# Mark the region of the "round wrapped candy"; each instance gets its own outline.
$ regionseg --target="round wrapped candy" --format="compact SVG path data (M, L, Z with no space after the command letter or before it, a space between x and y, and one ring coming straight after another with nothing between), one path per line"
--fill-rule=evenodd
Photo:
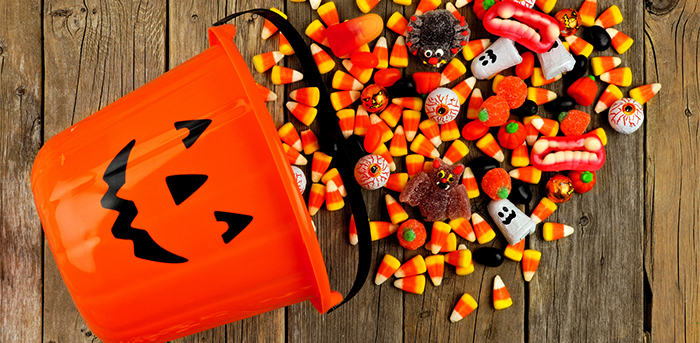
M448 88L440 87L429 93L425 101L425 110L427 115L439 124L445 124L455 119L460 110L460 103L459 98L455 92Z
M609 110L608 119L612 128L617 131L624 134L631 134L640 128L644 120L644 112L641 104L632 98L624 98L613 103Z
M547 197L551 200L556 203L563 203L567 202L572 198L574 191L574 187L571 179L568 177L561 174L558 174L554 176L547 182L546 187Z
M354 171L355 178L359 185L364 188L370 190L374 190L383 187L389 179L390 172L389 165L383 157L371 154L363 157L356 164Z
M300 168L296 166L292 166L292 169L301 194L304 194L306 186L307 186L307 181L304 173Z
M555 18L559 23L561 32L560 32L563 37L574 35L578 30L580 26L579 18L578 13L575 9L568 8L560 11L556 13Z
M383 111L388 105L390 100L389 99L387 92L385 88L377 84L373 84L364 88L361 94L361 99L362 103L366 110L370 113L377 113Z

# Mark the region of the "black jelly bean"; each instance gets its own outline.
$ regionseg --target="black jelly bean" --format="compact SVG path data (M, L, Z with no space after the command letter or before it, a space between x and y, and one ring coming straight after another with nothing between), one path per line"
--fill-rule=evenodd
M538 106L535 102L530 100L526 100L519 108L511 110L511 113L520 117L524 117L529 116L536 115L538 111Z
M592 26L584 30L583 37L586 41L593 45L594 49L600 51L604 51L611 47L611 38L605 29L599 26Z
M498 267L504 263L504 257L502 253L499 249L486 247L484 248L480 248L473 252L472 258L476 262L483 265L491 267Z
M575 108L576 104L575 100L569 96L562 96L544 105L545 109L550 112L558 115L562 112L566 112Z
M403 78L393 83L395 84L391 86L386 89L391 98L408 97L417 97L421 96L416 92L416 86L414 80L411 78Z
M527 184L522 181L515 179L511 179L511 191L509 197L508 195L508 200L515 204L529 204L532 199L532 193L530 188L528 184Z
M481 156L469 162L468 166L470 167L479 185L483 177L489 170L501 167L500 166L500 163L496 160L490 157L486 156Z
M588 69L588 58L582 55L576 55L575 58L575 64L573 70L566 74L566 78L569 80L576 80L584 76Z

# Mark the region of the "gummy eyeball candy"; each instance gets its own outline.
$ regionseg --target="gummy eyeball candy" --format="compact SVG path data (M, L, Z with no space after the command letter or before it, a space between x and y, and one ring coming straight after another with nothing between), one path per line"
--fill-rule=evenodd
M389 178L390 172L389 164L380 156L371 154L361 158L357 163L354 170L354 176L359 185L364 188L370 190L375 190L384 186L387 182Z
M389 103L389 98L387 92L385 88L381 86L376 84L372 84L364 88L361 94L361 98L362 104L366 110L370 113L377 113L382 111L386 108Z
M455 119L459 112L460 108L460 103L459 98L455 92L448 88L440 87L431 92L427 97L425 101L425 110L427 115L439 124L445 124Z
M609 110L608 119L612 128L621 133L626 134L630 134L639 129L644 120L644 112L641 104L632 98L624 98L613 103Z
M301 194L304 194L307 183L305 175L302 170L298 167L296 166L292 166L292 170L294 174L295 179L298 185Z

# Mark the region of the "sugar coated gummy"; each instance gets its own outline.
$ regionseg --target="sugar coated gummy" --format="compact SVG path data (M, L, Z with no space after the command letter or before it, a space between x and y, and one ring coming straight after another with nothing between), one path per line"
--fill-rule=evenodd
M560 127L561 131L567 136L571 136L582 135L585 131L589 123L591 118L589 114L578 110L573 109L567 112L563 112L559 115Z
M528 89L526 84L518 77L508 76L501 81L496 88L496 94L506 100L508 104L510 109L515 109L520 107L525 101L527 97L528 93Z
M486 126L490 127L503 125L507 121L510 114L509 111L510 108L508 102L503 98L497 95L496 96L492 96L485 100L482 104L478 114L478 119Z
M494 168L487 172L482 179L481 184L483 190L491 199L496 200L506 199L510 193L511 189L511 177L503 168Z
M404 222L399 228L397 235L401 246L405 248L410 250L414 250L422 246L425 242L427 238L426 230L424 225L415 219L411 219Z

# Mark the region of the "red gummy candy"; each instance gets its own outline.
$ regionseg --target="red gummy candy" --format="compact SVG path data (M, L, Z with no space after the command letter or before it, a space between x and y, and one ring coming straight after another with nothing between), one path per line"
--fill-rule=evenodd
M462 134L463 138L470 141L477 140L485 135L488 131L489 127L484 125L478 120L473 120L468 123L464 126L462 130Z
M441 73L435 72L415 72L412 76L416 86L416 91L420 94L428 94L437 88L438 88L441 80Z
M521 78L513 76L507 76L496 86L496 94L506 100L510 109L516 109L523 105L527 97L528 91L527 85L523 81Z
M370 154L377 150L377 149L381 143L382 133L381 127L377 123L369 127L365 135L365 139L364 140L363 145L366 151Z
M397 234L399 241L400 245L405 248L411 250L415 250L420 247L423 246L427 238L426 230L424 225L415 219L411 219L404 222L399 228Z
M507 101L502 97L496 95L490 97L483 102L478 114L479 118L483 125L490 127L499 126L505 124L509 117L510 113L510 108Z
M522 62L515 66L516 75L523 80L530 78L534 70L535 60L533 53L528 51L521 54Z
M511 179L509 174L502 168L495 168L490 170L483 176L481 184L483 191L492 199L496 201L507 198L511 190Z
M587 127L590 122L591 118L589 114L578 110L573 109L567 112L562 112L559 116L560 125L560 129L565 136L573 136L582 135L585 131Z
M401 71L395 68L389 68L387 69L383 69L376 72L374 76L374 82L377 84L382 86L386 88L393 86L395 82L402 78Z
M355 65L362 68L368 69L372 69L376 67L379 62L378 58L373 53L369 52L357 52L352 54L351 58L351 62Z

